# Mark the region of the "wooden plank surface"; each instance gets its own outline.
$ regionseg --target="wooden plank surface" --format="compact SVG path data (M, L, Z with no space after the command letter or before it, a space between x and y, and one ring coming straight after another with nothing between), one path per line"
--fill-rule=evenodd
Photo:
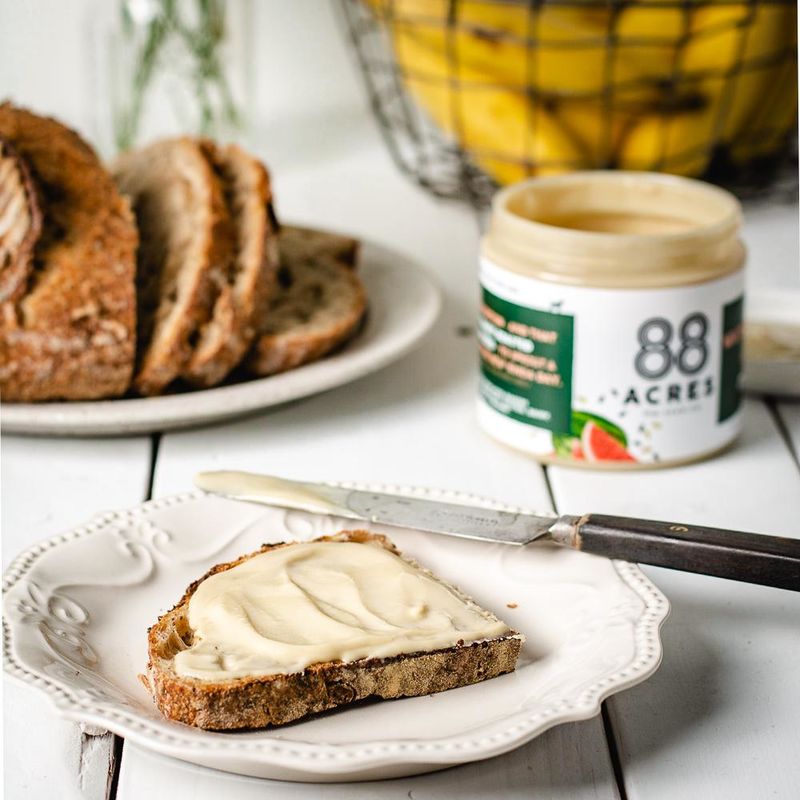
M379 373L351 385L278 410L213 428L168 434L162 438L155 476L154 495L187 489L196 470L227 467L256 470L311 479L344 479L460 489L515 503L549 508L549 497L542 470L528 459L496 445L479 431L474 419L475 361L474 341L457 330L475 320L476 302L473 279L478 232L468 209L436 202L396 175L375 141L372 151L363 151L344 170L352 183L374 181L390 191L398 225L387 226L380 241L414 255L450 288L441 320L419 350ZM275 797L408 797L461 797L470 785L478 796L492 786L508 797L525 797L535 787L546 797L614 797L616 789L600 719L561 727L558 732L502 758L428 777L334 789L288 784L268 784L263 788ZM198 800L217 795L222 788L244 798L260 790L250 782L217 776L166 760L159 760L158 775L169 786L183 785L178 776L196 770L190 795ZM118 797L127 800L148 795L155 762L138 748L124 748ZM361 207L350 218L338 206L318 215L317 223L343 228L348 218L372 232L383 225L370 226L368 196L361 195ZM321 164L315 176L322 186L336 184L342 165L338 160L327 169ZM426 230L407 240L403 226L409 218L425 221ZM285 200L288 213L293 211L291 200Z
M800 663L800 596L788 592L648 568L644 569L671 600L673 611L663 631L665 657L659 672L645 683L607 702L628 797L632 800L692 796L730 800L767 797L795 800L800 786L800 738L787 734L800 716L800 695L795 689ZM727 527L800 537L800 471L766 402L752 397L746 403L744 433L738 447L719 458L678 469L621 475L550 468L548 472L557 506L562 513L603 512ZM744 236L748 251L747 291L769 286L796 286L798 281L798 224L796 204L746 204ZM800 442L800 404L787 402L776 407L798 453Z
M604 739L596 735L592 722L558 727L516 751L490 760L416 777L352 784L317 784L268 781L231 775L174 761L135 746L126 746L117 796L123 798L169 797L175 800L215 798L242 800L397 800L472 800L532 798L539 800L617 800L619 794L607 764L607 753Z
M612 698L607 704L619 748L627 795L632 800L683 797L723 798L731 800L767 797L794 800L800 785L800 738L791 734L800 715L800 699L796 679L800 671L800 594L652 568L645 569L670 599L673 611L663 630L665 660L655 676L642 685ZM764 402L750 399L745 408L745 432L737 448L716 459L674 470L618 474L550 468L549 474L558 508L569 513L604 512L713 525L800 538L800 474Z
M478 430L474 416L476 360L472 335L477 303L475 283L478 230L473 214L463 206L435 200L397 173L366 111L344 43L319 29L335 23L324 14L305 20L309 38L326 42L323 53L308 54L313 60L324 59L327 84L305 84L305 107L297 109L294 99L277 93L275 120L285 115L308 115L318 98L323 109L330 100L322 97L333 74L339 104L307 118L325 129L323 152L308 147L307 158L299 158L296 147L285 147L280 123L266 128L262 151L275 177L278 208L283 218L350 231L401 251L427 267L447 293L441 319L419 350L379 373L342 388L281 409L222 426L163 436L153 487L156 495L187 489L196 470L231 467L316 479L343 479L460 489L520 504L550 507L542 470L527 459L495 445ZM224 776L151 755L131 746L124 749L118 797L125 800L147 796L154 786L192 787L181 794L201 800L225 794L239 798L267 792L274 797L455 797L480 796L494 789L508 797L526 797L535 786L543 797L615 797L615 783L600 719L564 727L515 753L482 764L463 767L432 776L381 783L332 787L250 781ZM279 39L287 35L278 22L269 36ZM273 53L276 60L285 44L277 43ZM341 112L351 103L358 104L351 112Z
M27 546L84 522L102 510L134 505L145 498L150 470L150 441L148 437L119 440L84 440L28 438L4 436L2 442L2 552L4 566ZM106 797L113 743L112 735L92 736L83 733L77 724L60 719L44 696L34 689L5 679L3 707L5 769L3 778L6 797L10 800L58 798L96 800Z

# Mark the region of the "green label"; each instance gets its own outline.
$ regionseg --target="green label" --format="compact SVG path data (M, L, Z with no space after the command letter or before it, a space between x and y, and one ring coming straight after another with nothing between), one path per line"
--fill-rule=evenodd
M739 409L741 401L741 392L739 386L739 379L742 357L742 337L743 297L739 298L723 306L720 386L718 420L722 422L730 417Z
M559 433L566 433L570 431L571 414L574 321L571 315L533 309L504 300L484 289L479 329L482 380L480 392L487 403L501 413L513 419Z

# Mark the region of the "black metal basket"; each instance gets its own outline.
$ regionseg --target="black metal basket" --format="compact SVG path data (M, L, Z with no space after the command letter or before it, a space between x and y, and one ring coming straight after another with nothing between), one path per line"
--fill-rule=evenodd
M797 76L797 6L795 0L396 0L341 0L347 26L366 82L372 106L393 157L400 166L436 195L465 198L483 206L499 185L529 176L589 168L620 168L663 171L702 177L732 186L741 195L770 183L796 152Z

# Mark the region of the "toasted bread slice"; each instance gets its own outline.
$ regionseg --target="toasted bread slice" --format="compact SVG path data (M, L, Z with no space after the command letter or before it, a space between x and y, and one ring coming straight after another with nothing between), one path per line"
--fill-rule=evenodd
M3 304L0 313L0 391L4 401L107 398L124 394L129 384L134 360L136 303L134 282L137 233L130 209L92 149L77 134L56 121L7 104L0 105L0 135L10 142L29 168L38 191L43 215L42 231L34 245L32 269L22 295Z
M0 137L0 303L18 299L24 292L33 267L33 250L41 232L42 212L37 192L27 165L8 141Z
M137 367L132 386L142 395L159 394L180 376L190 361L201 328L209 319L215 298L227 285L227 274L233 246L231 223L220 182L200 145L194 140L186 137L161 141L121 156L112 168L120 190L131 197L141 236L137 270L137 292L139 313Z
M170 719L206 729L229 730L280 725L323 711L371 697L392 698L425 695L482 681L514 670L523 638L513 630L490 639L471 642L459 642L449 647L427 652L412 652L384 658L366 658L347 663L333 661L310 665L301 672L237 678L215 682L177 675L174 665L175 655L190 646L194 635L188 621L189 601L205 579L275 548L291 547L292 543L265 545L259 550L231 562L218 565L188 588L178 605L161 617L148 631L148 668L143 679L161 712ZM362 531L344 531L316 541L344 541L382 546L401 556L389 539ZM443 584L458 597L475 608L474 603L453 587ZM490 612L478 609L487 619L499 622ZM419 570L414 562L404 559Z
M218 146L209 141L203 141L202 146L222 185L224 197L233 225L234 243L225 283L221 286L208 321L202 328L190 360L182 374L188 382L201 387L215 386L239 363L255 338L257 322L263 317L275 286L278 263L277 235L273 228L268 209L271 199L269 174L261 163L236 145Z
M245 362L246 369L254 375L266 376L285 371L323 357L347 340L357 330L366 310L366 292L353 268L358 248L356 240L315 231L304 241L298 233L303 229L282 228L279 237L280 261L277 292L263 319L258 336Z

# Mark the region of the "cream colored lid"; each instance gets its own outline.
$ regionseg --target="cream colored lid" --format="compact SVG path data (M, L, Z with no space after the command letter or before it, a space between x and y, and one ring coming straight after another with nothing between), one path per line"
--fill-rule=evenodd
M240 677L298 672L315 663L388 657L411 652L428 651L504 635L510 631L505 624L428 573L375 543L337 542L310 542L275 548L203 580L189 601L188 620L194 632L194 644L175 655L174 667L179 676L218 681Z
M502 267L516 272L558 282L608 287L637 288L698 283L733 272L743 266L744 250L738 235L741 222L741 206L731 193L700 181L654 173L611 171L596 171L533 179L509 187L496 194L489 229L483 244L483 254Z

